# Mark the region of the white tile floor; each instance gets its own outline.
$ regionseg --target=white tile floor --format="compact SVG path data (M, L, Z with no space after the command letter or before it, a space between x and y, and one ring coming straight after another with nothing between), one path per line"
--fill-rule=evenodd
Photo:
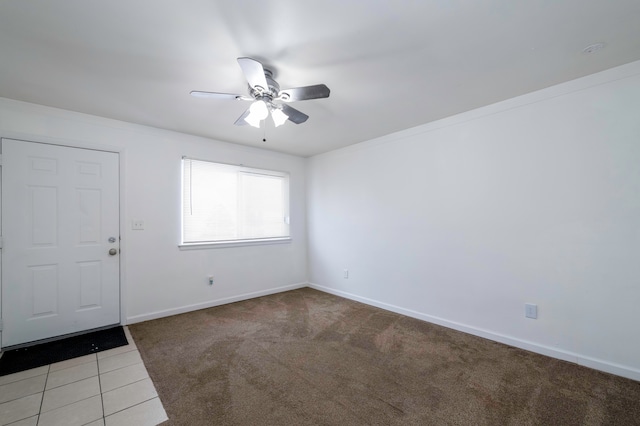
M168 419L159 397L143 363L134 341L125 326L125 331L129 344L121 347L13 374L0 377L0 425L25 426L44 426L51 425L72 426L77 425L100 426L151 426L160 424Z

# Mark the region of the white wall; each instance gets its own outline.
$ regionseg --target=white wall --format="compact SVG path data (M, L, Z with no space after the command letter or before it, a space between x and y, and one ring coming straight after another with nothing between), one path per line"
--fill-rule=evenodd
M306 285L305 162L302 158L141 126L0 98L0 136L117 151L121 152L122 200L121 204L123 321L130 323ZM181 159L183 155L223 162L291 172L291 244L180 251L178 247L180 236L180 203ZM132 219L144 220L145 230L132 232L130 225ZM209 287L207 278L211 273L215 278L215 284Z
M640 296L640 61L622 67L392 135L310 158L307 179L310 282L317 288L514 345L640 380L640 331L638 323ZM525 301L539 306L538 320L524 318ZM349 269L349 279L343 278L343 269Z

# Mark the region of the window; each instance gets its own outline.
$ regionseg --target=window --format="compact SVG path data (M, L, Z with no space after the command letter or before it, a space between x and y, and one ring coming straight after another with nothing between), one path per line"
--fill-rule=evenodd
M289 240L289 175L284 173L223 164L186 158L183 158L182 235L182 245L193 245L247 242L271 242Z

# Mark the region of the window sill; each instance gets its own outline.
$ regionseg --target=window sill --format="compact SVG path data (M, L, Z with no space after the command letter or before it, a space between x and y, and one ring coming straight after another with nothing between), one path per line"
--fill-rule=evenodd
M242 240L218 242L196 243L183 243L178 246L180 250L195 250L210 249L234 247L280 244L286 244L291 243L291 237L283 237L281 238L274 238L251 240Z

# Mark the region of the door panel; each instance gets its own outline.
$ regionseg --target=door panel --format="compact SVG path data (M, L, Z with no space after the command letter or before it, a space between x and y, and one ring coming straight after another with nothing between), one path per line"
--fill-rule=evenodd
M109 255L110 248L119 249L119 210L118 153L2 139L2 231L4 244L2 250L2 315L4 326L2 333L2 347L4 347L120 323L119 254Z

